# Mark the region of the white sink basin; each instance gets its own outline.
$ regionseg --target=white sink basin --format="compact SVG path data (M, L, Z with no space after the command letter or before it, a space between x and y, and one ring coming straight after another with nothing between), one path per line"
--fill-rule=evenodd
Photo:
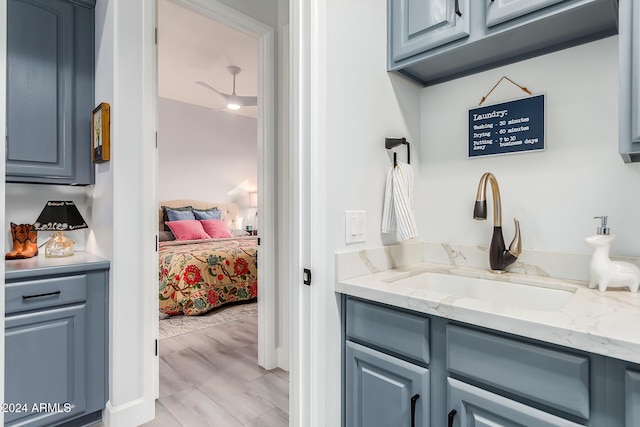
M569 286L542 284L525 284L503 281L428 272L388 281L400 286L462 297L508 306L533 310L546 311L556 310L562 307L576 292L576 288Z

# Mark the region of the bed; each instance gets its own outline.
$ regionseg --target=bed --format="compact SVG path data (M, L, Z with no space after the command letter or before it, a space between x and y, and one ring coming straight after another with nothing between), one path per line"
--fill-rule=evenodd
M159 310L163 313L171 315L200 315L226 304L255 299L258 293L257 248L257 236L241 236L238 205L233 204L215 203L193 200L172 200L160 203L159 228L162 234L166 234L164 219L166 219L163 207L178 208L190 207L204 210L216 207L221 211L221 219L236 236L225 238L204 238L184 240L162 240L159 245Z

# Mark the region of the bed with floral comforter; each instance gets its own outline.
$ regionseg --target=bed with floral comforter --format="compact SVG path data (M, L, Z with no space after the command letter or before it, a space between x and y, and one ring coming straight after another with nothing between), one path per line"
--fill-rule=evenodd
M233 302L253 299L257 297L257 237L242 237L230 239L213 239L190 241L175 241L161 242L159 250L159 308L161 312L172 315L182 314L189 315L199 315L225 304Z

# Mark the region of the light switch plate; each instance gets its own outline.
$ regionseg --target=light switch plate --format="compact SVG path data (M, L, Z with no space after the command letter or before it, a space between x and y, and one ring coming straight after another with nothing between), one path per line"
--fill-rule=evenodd
M366 211L346 211L345 220L345 244L364 242L366 241L365 231L366 227Z

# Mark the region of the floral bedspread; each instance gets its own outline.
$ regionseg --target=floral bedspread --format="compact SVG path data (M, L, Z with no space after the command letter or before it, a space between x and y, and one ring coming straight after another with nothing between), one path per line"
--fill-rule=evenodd
M161 242L159 250L159 308L161 312L173 315L179 314L196 315L206 313L214 308L232 302L257 298L257 237L243 237L231 239L214 239L190 241L177 241Z

